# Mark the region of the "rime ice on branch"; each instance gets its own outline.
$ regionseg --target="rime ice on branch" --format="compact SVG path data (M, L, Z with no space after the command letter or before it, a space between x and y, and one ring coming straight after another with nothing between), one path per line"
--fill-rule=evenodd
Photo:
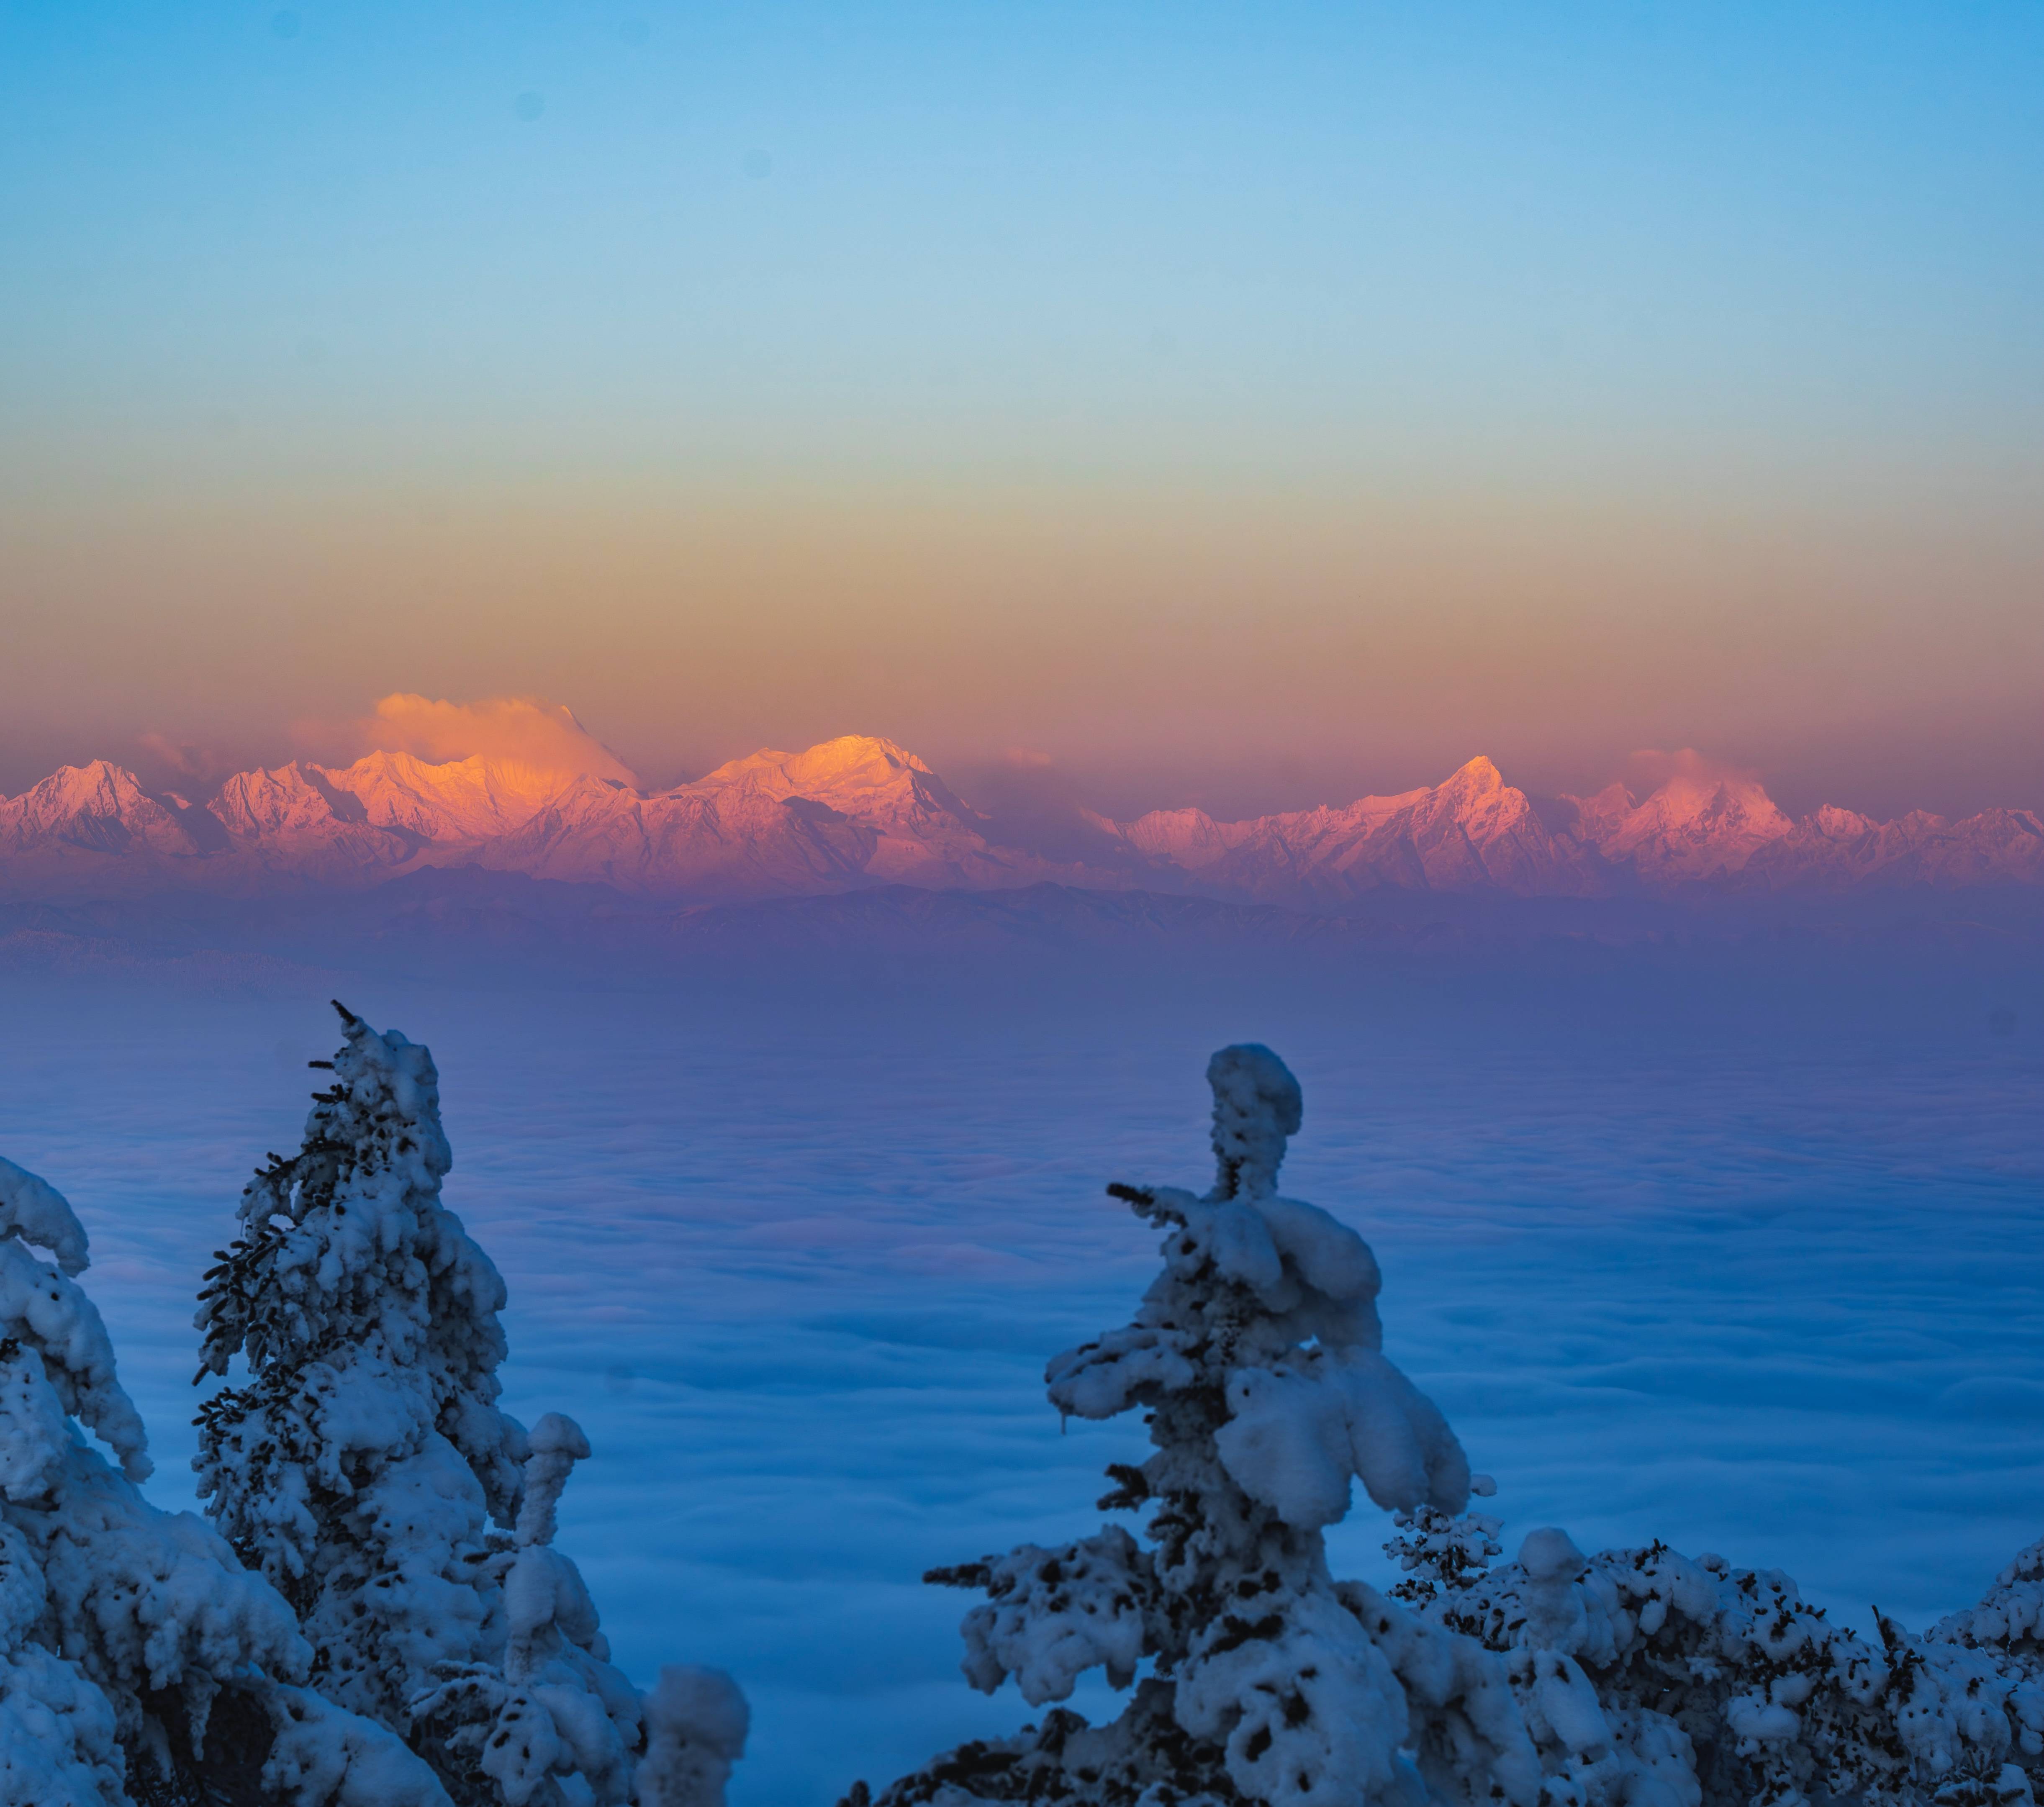
M206 1370L223 1375L236 1354L247 1359L248 1382L213 1394L201 1413L200 1494L237 1553L279 1586L298 1612L322 1696L394 1729L427 1757L457 1801L571 1807L638 1799L652 1807L713 1807L743 1740L743 1702L722 1676L641 1697L611 1664L595 1608L572 1561L551 1547L556 1503L574 1463L590 1452L573 1421L549 1413L530 1434L498 1406L505 1287L498 1272L439 1197L452 1159L440 1121L438 1077L428 1051L340 1007L345 1034L329 1088L317 1094L298 1154L272 1157L244 1191L242 1235L208 1276L199 1315ZM685 1709L708 1700L699 1724Z

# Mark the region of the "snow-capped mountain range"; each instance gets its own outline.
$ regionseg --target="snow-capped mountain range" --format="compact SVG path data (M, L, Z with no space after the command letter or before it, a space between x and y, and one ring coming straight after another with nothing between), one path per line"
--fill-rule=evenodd
M478 756L433 764L405 752L378 752L339 768L302 763L235 775L203 802L146 789L133 773L104 760L63 768L0 806L0 896L72 898L184 888L247 893L299 886L360 886L428 867L468 866L700 901L795 896L889 884L989 890L1038 883L1181 892L1325 909L1385 889L1554 897L1884 886L2044 885L2044 821L2032 810L1997 808L1956 821L1919 812L1885 823L1834 807L1791 819L1754 779L1711 774L1692 761L1644 797L1616 784L1593 796L1536 798L1509 784L1489 758L1473 758L1438 786L1333 806L1223 823L1195 809L1156 811L1127 823L1085 814L1047 852L970 806L915 755L882 738L847 736L794 754L765 750L664 791Z

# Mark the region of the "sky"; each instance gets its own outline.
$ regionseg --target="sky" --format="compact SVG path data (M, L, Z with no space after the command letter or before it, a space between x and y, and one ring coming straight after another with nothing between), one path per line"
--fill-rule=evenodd
M1433 781L1478 752L1532 790L1592 788L1643 747L1690 747L1758 772L1791 808L2044 806L2044 13L2031 5L889 5L16 4L0 26L0 791L87 756L226 768L327 750L383 695L547 698L653 782L673 782L757 747L879 732L951 771L1051 769L1101 807L1289 808Z

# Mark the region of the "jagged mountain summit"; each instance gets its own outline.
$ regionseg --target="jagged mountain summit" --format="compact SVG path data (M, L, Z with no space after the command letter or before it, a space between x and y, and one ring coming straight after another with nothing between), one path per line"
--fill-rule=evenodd
M111 897L183 888L234 893L370 885L424 867L467 866L702 902L809 895L889 884L990 891L1040 884L1170 891L1325 910L1385 890L1557 897L2044 882L2044 821L2032 810L1996 808L1957 821L1919 812L1887 823L1829 806L1798 821L1781 812L1758 781L1685 760L1646 795L1615 784L1593 796L1537 798L1510 783L1488 757L1473 758L1436 786L1228 823L1193 808L1156 811L1125 824L1089 815L1054 847L976 810L917 756L885 738L847 735L795 754L766 749L667 790L480 755L434 764L407 752L375 752L344 767L301 763L235 775L204 802L146 789L134 774L104 760L61 770L0 806L0 895L17 898Z
M1436 786L1328 807L1222 825L1197 809L1152 813L1120 831L1154 863L1197 876L1204 887L1266 901L1327 900L1383 887L1458 890L1498 890L1520 894L1591 895L1606 887L1596 851L1573 835L1550 831L1526 794L1508 785L1491 759L1479 755Z

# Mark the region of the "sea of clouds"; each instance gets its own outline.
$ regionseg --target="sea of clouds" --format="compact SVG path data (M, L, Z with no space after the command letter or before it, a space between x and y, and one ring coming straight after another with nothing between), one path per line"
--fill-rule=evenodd
M325 992L433 1047L457 1162L448 1195L509 1282L510 1408L574 1413L597 1451L570 1485L560 1542L583 1566L622 1663L644 1682L663 1659L717 1662L742 1679L756 1715L736 1807L827 1807L855 1776L882 1780L950 1744L1033 1717L1012 1694L982 1700L957 1674L959 1596L919 1585L924 1567L1092 1528L1105 1462L1141 1456L1139 1424L1060 1424L1040 1391L1046 1357L1124 1319L1154 1266L1151 1236L1101 1192L1108 1178L1205 1183L1205 1055L1224 1041L1265 1040L1301 1076L1307 1110L1283 1185L1354 1224L1383 1262L1387 1351L1439 1400L1497 1493L1508 1551L1535 1525L1562 1524L1586 1547L1653 1538L1795 1574L1807 1593L1863 1625L1872 1603L1916 1626L1977 1596L2044 1515L2044 985L1994 959L1723 949L1440 961L1335 981L1235 975L1211 950L1170 975L1068 975L1069 983L904 983L898 969L820 996L803 984L520 986L282 967L0 975L0 1151L66 1190L93 1234L92 1290L153 1432L161 1503L190 1503L191 1295L253 1164L297 1143L314 1058L336 1040ZM1381 1577L1386 1522L1365 1504L1332 1537L1337 1570Z

